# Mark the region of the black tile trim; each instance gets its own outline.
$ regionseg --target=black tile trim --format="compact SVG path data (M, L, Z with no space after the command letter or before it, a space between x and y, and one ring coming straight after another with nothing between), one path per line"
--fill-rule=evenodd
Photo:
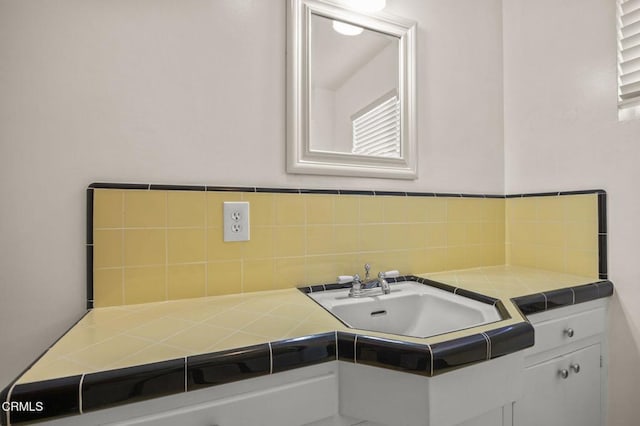
M336 359L336 332L327 332L327 333L290 339L271 343L272 355L272 372L275 373L331 361Z
M431 345L433 361L433 375L437 375L479 362L490 359L491 354L488 340L483 334L476 334L438 343Z
M150 184L121 183L107 183L97 182L89 184L89 188L100 189L121 189L142 190L150 190Z
M49 380L15 385L11 392L10 399L11 402L20 402L30 404L31 410L25 411L13 411L7 414L8 419L8 423L13 424L24 422L28 422L80 414L79 392L82 375L59 378Z
M607 198L606 193L598 193L598 234L607 234Z
M406 192L396 191L374 191L374 195L377 196L395 196L406 197Z
M187 390L189 391L260 376L271 374L271 358L269 344L266 343L232 350L187 357Z
M608 251L607 234L599 234L598 237L598 254L599 274L599 278L604 278L605 280L608 276L608 257L607 253Z
M374 191L366 190L339 190L339 194L342 195L368 195L372 196L375 195Z
M337 340L338 360L348 362L355 362L355 344L356 334L349 333L338 331L337 334Z
M435 197L436 195L435 193L429 192L408 192L405 194L409 197Z
M172 360L113 370L87 374L83 377L82 386L82 411L86 412L123 404L179 393L185 391L185 358Z
M206 186L206 191L209 192L248 192L253 193L251 192L256 192L256 188L254 187L244 187L224 186Z
M432 367L431 348L427 345L360 335L357 334L355 344L355 363L368 365L411 373L426 376L432 375Z
M94 256L94 246L89 244L86 248L86 309L92 309L94 305L94 278L93 274Z
M87 188L86 193L87 197L86 204L86 244L94 244L93 237L93 228L94 192L94 188Z
M510 325L487 331L485 333L490 340L490 345L491 359L497 358L529 347L534 346L535 334L534 327L528 322L522 322Z
M512 300L525 316L527 315L561 307L572 305L611 296L614 290L612 281L607 280L604 280L596 282L572 287L513 298Z
M339 195L340 191L339 190L325 189L301 189L300 192L302 194L320 194L335 195Z
M290 194L299 194L301 190L300 189L288 188L256 188L256 192L263 193L271 193Z
M175 191L173 190L182 191L206 191L206 186L202 185L175 185L155 184L151 184L149 190L160 190Z

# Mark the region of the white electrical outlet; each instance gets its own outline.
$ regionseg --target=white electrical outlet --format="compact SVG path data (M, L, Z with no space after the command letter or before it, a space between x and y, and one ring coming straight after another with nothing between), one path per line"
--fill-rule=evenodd
M247 241L250 239L249 228L249 202L223 202L223 226L224 230L223 234L225 242L240 241Z

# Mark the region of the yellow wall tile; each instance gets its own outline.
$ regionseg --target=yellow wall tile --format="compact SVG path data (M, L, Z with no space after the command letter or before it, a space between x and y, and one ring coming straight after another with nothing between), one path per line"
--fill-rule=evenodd
M583 195L575 195L562 197L564 206L565 220L574 221L582 221L597 222L598 218L597 213L597 194L585 194Z
M429 224L425 223L413 223L407 225L408 233L406 241L403 248L410 249L418 249L426 247L427 235L427 231Z
M275 198L274 194L268 193L242 193L242 200L249 202L250 210L250 220L252 226L270 226L275 224Z
M94 228L123 228L123 191L118 190L98 189L94 189L94 209L93 224Z
M564 211L563 207L564 203L564 197L558 196L547 196L545 197L534 197L536 205L536 219L539 221L555 221L559 222L564 220Z
M135 304L152 302L166 300L166 281L165 266L154 266L152 267L139 267L125 268L124 275L124 300L125 304Z
M429 222L445 222L447 219L447 198L428 197L427 201L426 220Z
M466 224L463 222L449 222L447 225L447 246L460 246L466 244Z
M250 292L272 290L275 288L274 283L274 259L260 259L258 260L249 260L243 261L243 292Z
M597 252L598 248L598 226L597 222L568 222L566 230L566 242L567 248L588 251Z
M411 226L406 224L391 224L385 226L383 237L384 239L384 247L386 250L403 249L408 248L408 243L409 237L412 231Z
M532 241L546 246L559 247L564 247L565 241L565 230L566 228L562 222L538 222L533 226L536 238Z
M426 228L425 243L427 247L445 247L447 244L447 223L427 223Z
M359 209L360 207L359 196L346 195L334 196L334 222L337 224L356 224L359 220Z
M536 254L537 256L537 247L532 244L518 244L512 243L510 246L510 264L520 266L536 267L537 263Z
M411 196L406 198L406 202L407 222L426 222L428 217L428 213L429 201L431 201L431 198L425 197L415 197Z
M351 274L351 272L340 273L336 271L337 256L331 255L321 255L317 256L308 256L306 259L306 276L305 281L311 284L334 282L338 275Z
M210 262L207 265L207 296L242 293L242 263L239 259L234 261Z
M311 194L303 196L306 203L306 217L308 225L321 224L332 224L334 221L334 196L317 194Z
M168 253L168 263L173 264L180 263L205 262L205 228L198 229L171 229L167 230Z
M167 276L168 300L188 298L201 297L205 296L205 287L206 283L205 276L205 264L190 264L186 265L168 265Z
M384 215L382 201L382 197L372 196L363 196L359 198L359 224L376 223L382 223L384 220Z
M211 192L206 192L205 196L206 200L206 225L209 227L223 227L223 203L226 201L242 201L242 194L238 192L225 191L219 192L213 191ZM254 220L254 207L250 202L250 217L252 224Z
M114 306L123 304L123 272L122 268L115 268L111 269L94 269L93 274L93 283L94 305L96 307Z
M251 231L250 240L246 242L242 242L242 256L247 259L254 258L274 257L274 228L270 227L253 227Z
M566 272L573 274L598 278L599 274L598 273L598 252L588 252L576 250L567 250L566 267Z
M141 191L134 190L130 191L125 191L124 219L125 227L166 227L166 199L167 195L165 191Z
M537 206L536 197L527 197L523 198L511 198L507 200L507 215L511 220L524 221L535 221L537 217L537 212L536 214Z
M205 227L205 210L206 212L205 197L206 193L203 191L168 191L167 196L167 219L169 227Z
M274 254L278 257L301 256L305 254L305 227L301 226L293 226L291 227L278 227L274 229Z
M334 240L336 253L352 253L358 251L359 241L359 227L350 225L336 225L334 229Z
M122 266L123 256L123 230L96 230L94 233L94 267L117 267Z
M275 203L276 219L276 224L284 226L299 225L305 225L305 205L303 196L296 194L274 194Z
M481 198L447 198L447 220L450 222L463 222L477 219L482 217L482 213L481 203L485 200Z
M334 227L331 225L315 225L306 227L306 254L310 255L327 254L331 254L335 253Z
M281 258L275 260L275 273L274 288L279 289L292 288L306 285L305 278L305 257L296 257L294 258Z
M481 244L485 242L485 223L479 222L473 222L467 223L466 230L466 243L475 245L477 244Z
M224 242L223 237L223 232L222 228L208 228L206 237L207 239L207 261L241 259L242 255L242 249L245 242Z
M550 270L555 271L564 271L566 264L565 252L562 248L558 247L546 247L542 250L537 250L537 260L536 265L538 268Z
M402 223L407 222L408 218L407 211L407 198L400 196L381 196L382 201L383 211L383 221L386 223Z
M372 251L383 250L385 247L385 239L386 225L375 224L371 225L359 225L359 251Z
M125 266L151 265L164 264L166 260L166 229L127 229L124 234L125 262Z

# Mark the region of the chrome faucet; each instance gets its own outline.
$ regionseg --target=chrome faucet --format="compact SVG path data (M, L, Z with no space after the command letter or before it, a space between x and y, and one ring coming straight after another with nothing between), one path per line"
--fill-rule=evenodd
M389 284L385 278L385 272L379 272L377 279L369 279L370 264L365 264L365 282L361 281L360 276L357 274L353 275L352 286L349 293L349 297L360 297L369 295L369 291L379 286L383 294L390 294L390 288Z

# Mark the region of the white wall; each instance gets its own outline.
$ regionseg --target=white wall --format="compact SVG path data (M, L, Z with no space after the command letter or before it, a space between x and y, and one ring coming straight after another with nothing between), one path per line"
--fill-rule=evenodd
M608 191L609 270L616 292L612 305L611 337L609 426L637 424L640 411L637 392L640 375L640 272L638 266L638 252L640 245L640 202L638 185L640 181L640 120L618 123L616 101L616 53L615 0L504 0L503 17L504 63L506 192L521 192L587 188L602 188Z
M503 189L501 0L389 0L388 11L418 20L419 180L410 181L286 175L285 164L285 0L0 0L0 254L0 387L5 384L60 335L85 309L85 186L94 181L184 183L311 187L329 187L501 193Z

